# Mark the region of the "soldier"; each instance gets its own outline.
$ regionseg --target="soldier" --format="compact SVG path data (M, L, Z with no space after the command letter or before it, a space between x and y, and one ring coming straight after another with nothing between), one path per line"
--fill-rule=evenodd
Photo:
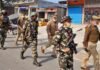
M55 34L55 33L58 29L57 20L57 16L55 15L53 16L52 16L51 20L48 22L47 27L48 40L49 41L45 47L41 47L41 50L43 54L45 51L45 49L49 48L53 37ZM56 57L55 50L55 48L53 48L53 54L50 56Z
M24 31L25 29L24 34L25 35L24 40L25 44L24 45L21 52L21 57L22 59L26 58L23 56L25 51L26 51L30 44L32 44L32 50L33 60L33 64L37 66L41 66L41 65L37 60L38 56L37 49L37 42L38 28L38 24L37 17L36 13L32 13L31 18L31 23L27 22L29 23L25 23L26 25Z
M82 59L82 63L81 68L85 70L86 68L87 70L87 62L92 54L93 57L95 70L100 70L99 66L100 68L99 61L99 55L96 49L97 45L97 43L100 39L100 34L99 30L97 26L98 23L97 22L98 17L96 16L92 16L92 19L90 21L90 25L87 26L85 30L85 34L83 44L85 48L86 53L87 53L83 60ZM100 18L99 17L99 19L100 19Z
M58 30L53 38L52 44L58 49L55 50L58 50L58 60L60 68L60 70L70 70L68 69L73 70L73 51L70 47L69 49L70 45L67 45L73 34L71 27L70 29L71 23L71 18L69 16L65 16L67 17L64 17L62 21L63 25L60 30Z
M23 38L23 31L24 31L23 27L25 19L25 15L20 15L17 22L18 26L17 30L18 28L18 31L16 41L16 46L18 42L18 40L22 34L22 40Z
M0 25L1 35L2 39L1 40L1 47L4 51L5 50L4 45L7 34L7 32L10 26L11 26L10 23L8 16L8 15L7 11L3 10L2 11L3 20L2 23Z

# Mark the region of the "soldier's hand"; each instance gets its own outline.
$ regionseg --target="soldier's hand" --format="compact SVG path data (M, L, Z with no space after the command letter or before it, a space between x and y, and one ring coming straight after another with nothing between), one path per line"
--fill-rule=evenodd
M83 46L87 48L88 46L88 42L83 42Z
M62 51L65 52L69 52L71 50L68 48L63 48Z

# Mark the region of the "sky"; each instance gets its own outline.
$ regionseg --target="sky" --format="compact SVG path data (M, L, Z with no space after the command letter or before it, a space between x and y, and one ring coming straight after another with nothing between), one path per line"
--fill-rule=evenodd
M60 0L46 0L48 1L58 3L58 1L62 1Z

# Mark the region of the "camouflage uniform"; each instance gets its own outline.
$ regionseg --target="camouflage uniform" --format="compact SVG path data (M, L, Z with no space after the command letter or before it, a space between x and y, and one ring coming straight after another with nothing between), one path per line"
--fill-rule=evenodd
M22 34L22 44L23 42L23 27L24 23L25 19L24 21L25 17L25 15L24 17L23 15L19 17L17 21L18 26L17 30L18 32L17 33L16 42L16 46L18 42L18 40L21 36Z
M25 29L24 33L25 37L24 35L24 41L25 43L22 49L21 56L22 60L24 58L23 55L25 51L26 51L30 44L32 45L32 50L33 60L33 64L34 64L38 66L42 66L37 62L38 53L37 55L37 41L38 27L38 21L34 20L30 21L32 22L25 22L25 24L24 28L25 26L24 31Z
M1 45L1 48L4 49L4 44L7 34L7 32L10 26L10 22L8 16L3 16L3 21L1 25L0 23L0 30L1 36L0 37L1 37L0 41Z
M73 33L72 34L72 29L70 28L61 27L61 29L60 30L56 32L56 34L53 39L53 42L52 42L55 47L56 45L56 48L59 48L58 54L59 56L58 57L59 65L61 70L70 70L68 69L73 70L73 52L70 48L70 51L66 52L63 52L62 49L67 48L69 48L69 46L67 46L67 44Z

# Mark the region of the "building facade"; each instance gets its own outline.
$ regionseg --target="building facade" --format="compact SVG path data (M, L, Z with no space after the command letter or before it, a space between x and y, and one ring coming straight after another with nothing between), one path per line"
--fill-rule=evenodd
M100 0L85 0L84 10L85 14L84 13L85 17L84 21L85 20L86 23L90 18L91 20L92 15L100 15Z
M58 13L58 9L59 7L62 11L63 10L67 7L65 7L57 3L54 3L42 0L23 0L21 1L17 2L19 1L15 2L15 13L19 13L17 14L23 13L28 14L26 15L30 16L31 12L38 12L39 18L51 19L49 18L56 13ZM61 14L64 15L66 14Z
M84 16L84 0L67 0L68 6L68 14L72 19L72 23L75 24L81 24L85 21L83 20Z

